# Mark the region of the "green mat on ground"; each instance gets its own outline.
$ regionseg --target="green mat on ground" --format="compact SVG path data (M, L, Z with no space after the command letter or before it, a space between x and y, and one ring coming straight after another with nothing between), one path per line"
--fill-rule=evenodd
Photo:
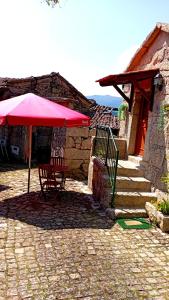
M131 219L118 219L116 222L124 229L148 229L152 227L151 223L150 223L143 218L133 218Z

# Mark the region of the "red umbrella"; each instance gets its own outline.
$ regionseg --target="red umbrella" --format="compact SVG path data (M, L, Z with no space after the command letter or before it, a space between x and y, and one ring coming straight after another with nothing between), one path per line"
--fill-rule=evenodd
M32 137L32 126L48 126L65 127L90 126L90 118L80 113L70 109L46 99L31 93L28 93L23 95L6 100L0 102L0 125L22 125L29 126L29 161L28 184L28 193L29 191L30 179L31 159Z

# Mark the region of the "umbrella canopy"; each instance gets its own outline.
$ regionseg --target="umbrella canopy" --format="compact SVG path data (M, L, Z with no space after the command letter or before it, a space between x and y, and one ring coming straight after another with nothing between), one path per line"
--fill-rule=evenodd
M32 126L69 127L86 126L90 126L90 118L87 116L46 99L31 93L28 93L23 95L6 100L0 102L0 125L23 125L29 127L29 161L28 184L28 191L29 193L30 181L31 158L32 138Z
M41 97L31 93L28 93L23 95L6 100L0 102L0 125L21 125L30 126L28 125L35 126L50 126L63 127L90 126L90 118L80 113L70 109L63 106Z

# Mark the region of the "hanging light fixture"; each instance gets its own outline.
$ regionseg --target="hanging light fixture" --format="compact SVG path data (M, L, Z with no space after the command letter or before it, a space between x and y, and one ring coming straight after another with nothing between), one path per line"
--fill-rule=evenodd
M163 78L161 74L159 72L154 78L154 85L157 89L158 88L159 91L162 91L164 80L163 82Z

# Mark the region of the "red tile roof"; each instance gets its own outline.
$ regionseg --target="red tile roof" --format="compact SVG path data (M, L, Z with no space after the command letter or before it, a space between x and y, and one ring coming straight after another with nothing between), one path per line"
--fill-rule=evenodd
M90 109L92 117L91 120L91 127L95 127L98 125L104 125L109 126L113 129L119 129L120 127L119 121L117 116L115 116L111 113L113 113L113 108L111 107L96 105L98 106L93 107Z

